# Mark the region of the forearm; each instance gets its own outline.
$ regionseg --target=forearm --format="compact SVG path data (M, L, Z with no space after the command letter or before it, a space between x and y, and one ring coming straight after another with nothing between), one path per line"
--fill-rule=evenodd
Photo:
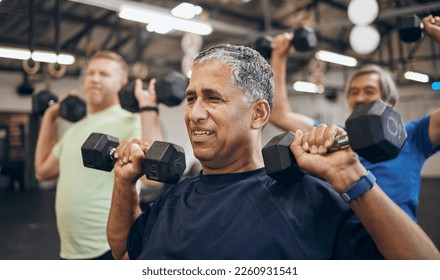
M122 259L125 255L126 257L127 249L126 245L129 231L132 226L141 213L139 206L139 198L134 184L128 184L119 180L115 177L114 187L107 227L107 235L109 244L113 254L117 259Z
M273 107L269 121L274 125L283 130L288 131L295 131L299 129L303 131L307 131L315 125L313 119L305 115L293 112L289 101L286 83L286 59L276 56L271 59L271 64L274 70L274 79L275 89L273 99Z
M52 116L50 113L46 113L43 117L41 122L40 129L36 145L34 162L35 172L36 177L40 180L44 179L48 179L48 177L52 177L58 175L53 172L53 168L49 168L46 166L49 158L51 154L52 150L56 143L57 138L56 135L57 131L56 124L56 116ZM46 174L49 170L54 174Z
M161 125L159 115L157 112L153 111L144 111L140 113L141 115L142 137L142 141L143 141L147 142L150 146L154 141L158 140L161 141L164 139Z
M440 255L438 250L429 238L415 222L385 195L379 187L376 185L357 199L350 203L350 205L366 229L374 240L376 245L382 254L387 259L440 259Z
M431 241L415 222L387 197L374 182L370 175L358 185L359 180L368 172L360 162L356 154L350 148L329 154L325 148L331 145L335 135L342 135L335 125L327 126L322 124L303 135L301 131L297 131L296 137L290 147L300 167L323 178L330 183L337 192L343 195L344 199L349 199L350 205L357 216L374 241L377 247L386 259L436 259L440 258L438 250ZM353 191L352 186L358 191ZM310 148L315 145L314 149Z
M271 58L271 65L274 71L274 87L275 85L273 100L273 111L284 113L292 111L288 98L287 88L286 83L286 72L287 58L275 56Z
M436 259L440 258L438 250L421 228L388 197L380 188L376 183L372 188L356 199L349 203L351 207L374 241L379 250L386 259ZM354 163L348 167L340 170L332 169L329 176L329 181L335 188L339 192L343 192L355 184L366 172L365 168L358 163Z

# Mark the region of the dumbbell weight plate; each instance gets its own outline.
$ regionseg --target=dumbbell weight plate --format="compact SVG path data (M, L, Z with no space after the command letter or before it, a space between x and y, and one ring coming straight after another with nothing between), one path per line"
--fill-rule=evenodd
M292 132L287 132L276 136L269 141L263 148L262 151L266 172L270 177L281 183L286 184L290 184L295 183L301 181L305 173L297 164L295 159L290 149L290 145L293 141L296 135Z
M81 148L82 157L84 166L90 168L106 171L110 171L113 169L115 162L114 158L112 156L112 150L116 148L119 144L119 139L115 137L108 135L100 133L92 133L83 144Z
M377 101L359 105L353 112L346 121L345 125L350 141L350 145L353 150L370 162L374 163L395 158L399 153L407 138L407 134L401 116L393 109L381 101Z
M157 96L157 102L169 106L177 106L184 100L185 96L185 92L188 85L188 78L182 74L176 71L172 71L157 78L155 88ZM139 104L134 94L135 84L135 79L123 87L121 89L118 94L121 107L133 113L139 112ZM145 88L148 85L144 85Z
M32 96L32 112L35 114L43 114L48 107L53 104L59 101L56 95L51 92L47 90L44 90Z
M148 151L145 156L144 163L144 172L147 178L149 179L171 184L174 184L178 182L186 168L185 155L183 148L177 145L165 142L159 141L155 141L151 147Z
M61 117L71 122L76 122L80 120L86 115L87 111L87 107L86 102L79 97L74 95L70 95L64 99L60 104L60 113L59 111L60 117Z

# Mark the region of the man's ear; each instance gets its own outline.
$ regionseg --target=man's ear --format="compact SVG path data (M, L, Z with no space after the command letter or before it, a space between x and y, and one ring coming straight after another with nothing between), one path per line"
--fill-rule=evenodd
M265 100L259 100L254 104L253 108L252 127L254 129L259 129L264 127L267 123L269 119L270 113L270 108L269 103Z

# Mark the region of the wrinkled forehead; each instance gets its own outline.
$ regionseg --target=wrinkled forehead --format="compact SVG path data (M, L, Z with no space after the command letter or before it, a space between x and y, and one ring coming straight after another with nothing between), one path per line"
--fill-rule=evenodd
M370 86L376 86L380 88L380 76L378 73L374 72L369 72L367 73L362 73L353 77L350 82L350 87L360 87L369 85Z

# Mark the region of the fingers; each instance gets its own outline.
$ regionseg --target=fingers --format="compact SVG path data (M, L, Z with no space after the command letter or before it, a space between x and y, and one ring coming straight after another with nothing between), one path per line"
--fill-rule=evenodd
M156 79L154 78L152 78L149 83L148 87L148 91L150 94L154 94L155 96L156 92L155 89Z
M316 127L314 127L306 133L303 137L303 143L302 145L304 150L312 154L316 154L320 153L321 154L326 153L326 148L325 150L324 144L325 140L324 139L327 126L323 124L321 124Z
M138 166L142 166L142 161L144 157L145 153L140 144L134 143L133 142L130 146L130 152L129 161L133 163L134 165Z
M426 26L427 22L428 23L435 25L440 25L440 18L439 16L435 16L435 17L431 15L429 15L425 17L422 20Z
M78 96L78 90L76 89L72 89L69 93L69 95Z
M314 154L325 154L329 151L327 150L332 147L334 143L335 137L342 134L345 134L345 131L341 128L333 124L328 126L324 124L321 124L313 128L306 133L303 137L302 142L302 146L305 151Z
M290 151L291 149L292 153L296 159L300 159L302 154L306 153L302 145L304 139L303 138L304 135L302 131L301 130L297 130L295 133L295 137L290 146Z
M135 140L128 141L124 141L119 144L116 149L114 156L118 161L118 164L123 165L124 165L133 161L133 155L139 155L138 151L139 152L143 154L142 155L146 154L149 148L148 144L137 139L133 139ZM134 150L132 149L135 148Z
M143 86L142 80L138 79L136 79L135 90L135 96L139 103L140 107L149 106L157 106L157 99L155 87L156 81L153 77L150 81L147 89L144 89Z
M143 84L141 79L139 78L137 78L135 82L135 93L138 93L142 91L143 89Z
M291 41L293 36L293 34L291 33L289 33L285 32L287 33L280 34L275 37L272 41L271 46L273 52L283 54L287 54L290 50Z

